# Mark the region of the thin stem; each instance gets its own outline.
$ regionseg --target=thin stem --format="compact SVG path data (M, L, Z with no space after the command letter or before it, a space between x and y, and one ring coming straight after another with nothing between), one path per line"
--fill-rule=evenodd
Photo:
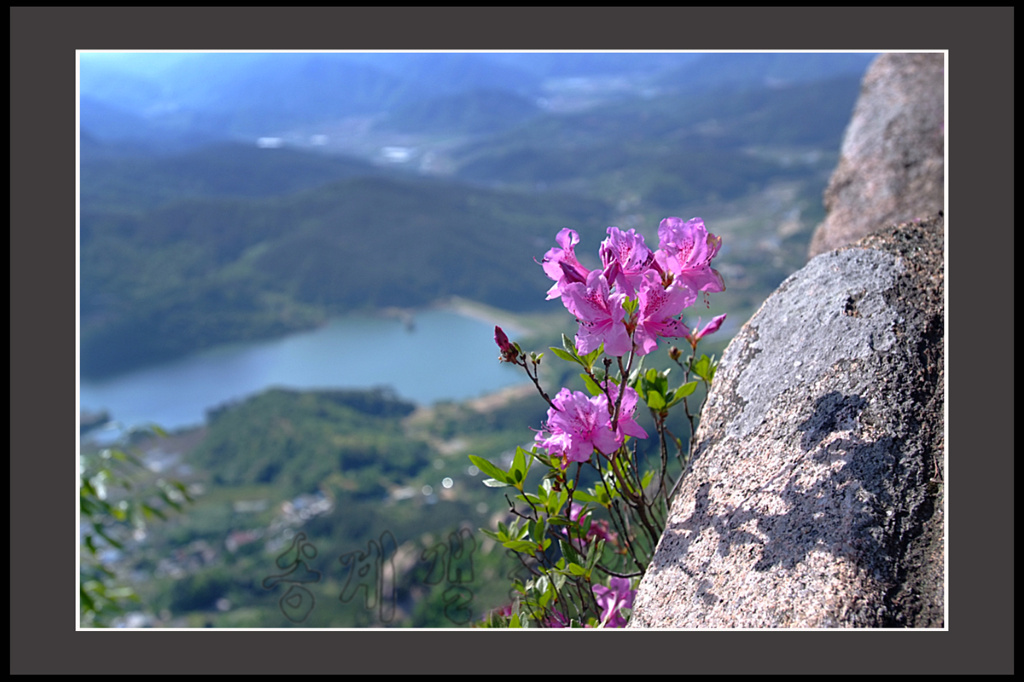
M633 545L631 534L628 522L622 515L618 507L618 501L614 501L609 509L613 514L613 523L615 523L620 533L627 550L628 554L633 561L635 566L642 572L646 570L645 564L638 558Z
M655 418L655 422L659 437L659 451L661 462L661 466L659 480L659 493L665 490L665 481L667 473L668 456L666 436L667 429L664 419L659 412L656 416L655 412L652 408L651 413Z
M616 572L606 568L602 564L598 564L594 566L607 575L614 577L623 578L630 578L644 575L644 573L640 571L635 572L631 573L622 573Z
M544 390L539 382L539 371L538 364L535 360L532 363L534 367L534 373L531 373L529 366L524 358L520 366L522 366L542 397L549 405L552 409L557 409L552 400Z
M635 346L630 351L626 367L623 368L621 355L617 358L620 375L619 391L612 416L611 423L612 432L616 430L622 402L625 392L625 385L635 357Z

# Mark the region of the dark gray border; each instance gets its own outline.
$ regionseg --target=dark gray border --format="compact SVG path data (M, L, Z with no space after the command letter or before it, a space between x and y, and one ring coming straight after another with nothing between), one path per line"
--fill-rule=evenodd
M1013 8L362 8L12 8L11 13L11 424L11 673L36 673L506 673L1013 673L1012 317L1013 313ZM692 49L949 50L949 274L960 292L950 299L949 350L965 363L949 364L949 632L643 632L542 634L487 631L352 632L76 632L70 539L75 359L74 49ZM620 637L616 645L593 638Z

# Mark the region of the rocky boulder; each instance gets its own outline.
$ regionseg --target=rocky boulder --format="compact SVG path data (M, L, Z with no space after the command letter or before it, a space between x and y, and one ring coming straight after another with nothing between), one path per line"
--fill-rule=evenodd
M879 227L934 215L944 208L944 55L940 53L889 53L878 56L866 72L851 121L845 133L839 163L823 196L827 218L815 229L809 249L810 258L853 242Z
M944 220L941 214L928 219L892 226L847 247L815 257L805 267L785 280L734 338L724 354L696 435L697 452L670 510L665 529L635 599L630 628L735 628L944 627L943 463L944 459Z

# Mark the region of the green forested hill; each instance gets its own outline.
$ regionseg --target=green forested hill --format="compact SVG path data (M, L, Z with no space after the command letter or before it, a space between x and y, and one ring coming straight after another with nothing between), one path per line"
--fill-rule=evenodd
M116 144L100 142L84 131L81 140L81 205L90 210L115 209L150 209L186 198L226 197L259 198L284 195L315 188L327 183L354 176L385 175L385 171L363 160L340 156L330 156L285 148L262 149L252 144L217 143L184 153L156 155L146 155L139 151L124 150Z
M184 200L148 209L83 209L81 220L81 354L83 375L99 375L229 341L258 338L311 326L333 314L388 306L417 307L454 294L512 310L541 305L548 282L539 272L528 272L533 259L542 257L561 227L572 227L584 234L604 234L609 212L604 202L568 196L496 191L431 180L403 180L364 176L332 183L309 191L267 199L211 198Z
M207 436L190 457L200 470L213 473L213 483L231 487L271 483L283 496L314 492L327 480L348 481L358 498L381 499L385 493L381 480L397 484L414 476L428 464L433 450L424 440L411 439L401 432L400 419L412 412L415 407L382 391L335 391L301 392L278 389L268 391L237 405L224 407L209 416Z

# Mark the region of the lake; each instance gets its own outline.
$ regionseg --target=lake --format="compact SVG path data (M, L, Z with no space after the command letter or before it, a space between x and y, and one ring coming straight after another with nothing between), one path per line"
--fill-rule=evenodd
M152 422L171 430L203 424L207 409L262 392L271 387L303 389L367 388L388 385L404 398L420 404L472 398L529 380L522 369L499 363L493 323L446 309L419 311L409 318L366 316L347 316L313 331L299 333L275 340L220 346L191 356L99 381L80 381L80 409L86 411L107 410L115 421L128 425Z

